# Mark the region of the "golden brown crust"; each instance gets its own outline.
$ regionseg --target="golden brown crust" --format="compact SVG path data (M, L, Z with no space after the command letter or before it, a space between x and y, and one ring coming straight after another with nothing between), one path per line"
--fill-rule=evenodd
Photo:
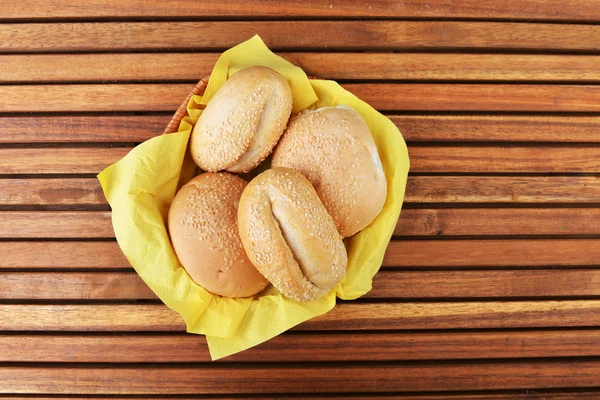
M288 121L292 108L292 91L286 79L271 69L264 67L251 67L239 71L227 80L208 103L193 130L190 142L190 152L197 165L204 170L209 171L226 170L237 173L250 171L268 156L279 139Z
M244 297L251 296L263 290L268 282L256 269L247 257L242 245L237 224L237 211L240 197L247 183L239 177L228 173L205 173L194 178L181 188L172 202L168 217L168 227L174 249L181 263L193 280L210 292L229 297Z
M309 301L317 299L328 293L344 276L347 264L346 250L333 222L310 183L302 174L295 170L284 168L266 170L249 183L242 195L238 212L240 235L244 247L249 258L261 273L286 296L298 301Z
M272 155L272 166L294 168L303 173L313 185L327 210L334 220L340 234L344 237L349 237L368 226L380 213L387 196L387 183L381 162L374 141L366 124L357 112L346 106L321 108L317 110L304 112L293 118Z

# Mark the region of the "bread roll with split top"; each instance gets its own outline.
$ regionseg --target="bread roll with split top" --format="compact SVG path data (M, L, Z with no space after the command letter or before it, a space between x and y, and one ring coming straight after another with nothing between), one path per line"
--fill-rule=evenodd
M346 249L331 217L327 212L309 181L298 171L285 168L276 168L265 171L250 182L242 194L238 214L238 221L242 243L249 258L259 271L278 289L286 296L297 301L308 301L317 299L328 293L344 276L347 265Z
M302 112L292 119L273 153L271 166L276 167L285 167L297 169L305 175L315 188L325 207L334 220L340 234L344 237L352 236L369 225L381 212L387 196L387 184L385 175L377 149L368 127L362 117L352 108L344 106L337 106Z
M286 79L270 68L256 66L240 70L228 79L215 94L202 113L193 130L190 141L190 152L196 164L205 171L216 171L225 170L236 173L248 172L254 168L268 156L279 139L289 119L292 108L292 91Z
M212 293L229 297L248 297L260 292L268 285L268 281L260 274L247 257L242 245L237 224L237 214L240 197L247 183L240 177L225 172L221 173L205 173L192 179L179 190L172 203L168 216L168 227L174 249L182 265L194 281Z

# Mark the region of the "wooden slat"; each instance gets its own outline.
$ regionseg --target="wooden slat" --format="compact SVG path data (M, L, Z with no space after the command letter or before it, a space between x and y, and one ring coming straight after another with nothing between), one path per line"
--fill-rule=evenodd
M489 116L484 115L480 116L416 115L393 115L389 117L398 127L407 141L473 141L484 142L488 141L515 142L523 141L530 142L600 142L600 117L596 116L513 116L509 115Z
M443 80L532 81L599 81L600 73L595 67L600 61L600 57L594 56L483 54L437 54L403 53L283 53L281 55L301 67L310 75L328 79L345 80Z
M272 50L285 50L325 48L336 50L360 50L463 49L588 51L599 51L600 45L596 39L600 33L600 27L593 25L487 22L441 21L263 21L183 22L179 21L163 22L41 23L17 23L0 25L0 52L119 51L162 49L176 50L181 49L224 50L259 34Z
M541 239L537 240L419 240L393 241L389 243L383 263L384 266L449 268L464 267L490 267L571 266L599 265L600 255L600 239L582 239L572 240L550 239Z
M389 329L448 329L542 327L595 326L600 322L597 307L600 307L600 301L594 300L553 301L476 302L390 303L368 304L352 303L339 305L329 313L301 324L297 329L304 330L339 330L350 329L354 330Z
M434 83L424 84L367 83L342 85L363 100L382 111L404 110L409 111L520 111L543 112L600 112L600 86L588 85L451 84ZM59 112L82 111L174 111L193 87L189 84L172 84L163 84L33 85L16 85L0 86L0 98L5 99L0 106L1 112Z
M304 69L307 74L325 79L346 80L420 80L553 81L600 81L600 71L595 67L600 61L598 56L480 54L368 53L279 53L285 58ZM219 53L173 53L166 57L162 54L138 53L134 54L81 54L41 55L37 54L0 56L0 82L10 83L78 81L152 81L196 80L211 71Z
M492 271L456 271L442 272L434 271L400 272L381 271L375 276L372 289L364 298L400 299L491 298L527 297L550 298L592 296L600 296L600 271L583 269L571 269L569 270L514 270ZM133 300L158 299L155 295L134 272L34 272L0 272L0 299L5 300Z
M421 393L417 395L419 400L541 400L553 399L568 400L597 399L600 393L591 389L567 389L537 389L533 390L527 389L480 391L474 392L438 391L434 394L425 394ZM415 393L406 392L397 394L373 393L353 393L350 398L364 400L403 400L415 398ZM204 395L201 399L212 400L242 400L256 399L257 395L230 395L218 394L214 395ZM156 398L151 396L135 395L136 397L103 395L93 395L96 400L148 400ZM330 394L324 395L314 394L309 397L316 400L348 400L349 394L334 395ZM285 400L304 400L308 396L300 394L285 394ZM35 396L27 395L27 399L36 400L49 400L57 397L36 395ZM262 400L281 400L281 395L259 395ZM188 397L178 395L178 399L192 400L199 398L192 396ZM4 396L5 400L19 400L24 397ZM68 397L73 400L86 400L90 397Z
M518 177L454 176L409 176L404 202L409 203L597 203L600 199L600 178L572 176L568 177ZM98 180L93 178L24 179L0 179L0 205L107 205Z
M388 247L383 263L383 267L432 267L436 268L477 267L509 267L586 266L597 265L600 258L600 239L583 239L571 240L551 239L531 240L425 240L392 241ZM103 269L118 269L129 268L129 264L121 252L116 242L91 242L79 241L57 242L37 242L19 241L17 242L0 242L0 269L82 269L86 270Z
M520 111L543 112L587 112L600 111L600 86L555 85L463 84L345 84L344 87L374 107L381 110L438 111Z
M130 268L130 264L122 253L116 242L85 242L77 241L55 242L29 242L25 241L7 242L0 241L0 269L81 269L111 269ZM104 214L104 218L109 219Z
M39 173L43 174L62 173L98 173L103 169L125 156L132 149L129 147L116 147L112 148L0 148L0 174L22 174Z
M461 176L409 176L404 202L412 203L564 203L597 203L600 199L600 177L521 177L517 176L507 177Z
M134 17L232 17L238 16L253 17L346 17L449 18L516 19L533 20L559 20L594 21L598 20L597 9L600 5L597 0L589 0L583 3L573 0L560 1L556 0L527 0L519 3L519 7L515 7L513 2L506 0L495 1L491 8L475 0L459 1L449 1L442 3L434 3L423 0L416 0L409 2L398 2L347 0L343 2L327 3L316 0L299 1L291 0L282 0L275 2L256 2L252 4L242 0L226 1L197 2L192 0L180 0L166 4L159 0L133 0L126 2L114 0L90 0L85 6L65 0L53 0L45 2L45 8L37 7L38 3L32 0L4 3L1 18L12 19L85 18Z
M580 296L598 296L600 292L600 270L571 269L569 270L514 270L492 271L456 271L440 272L436 271L400 272L381 271L374 277L373 290L365 296L371 298L406 298L410 299L427 298L433 299L440 298L464 298L537 297L542 298Z
M491 391L478 391L474 394L467 392L445 391L428 394L418 393L418 400L539 400L555 399L566 400L597 399L600 394L598 390L568 389L526 389ZM351 398L365 400L403 400L415 398L415 393L404 392L399 394L369 393L352 393ZM242 400L257 399L256 395L219 395L204 395L201 399L210 400ZM135 397L103 395L95 395L93 399L104 400L148 400L156 398L137 395ZM316 400L345 400L349 398L348 394L333 395L331 394L323 395L314 394L309 397ZM27 399L34 400L48 400L57 398L51 396L27 395ZM303 395L285 394L285 400L305 400L307 396ZM281 395L259 395L262 400L281 400ZM5 400L22 400L22 396L4 396ZM78 397L68 396L72 400L88 400L90 397ZM178 399L192 400L199 398L192 395L190 398L178 396Z
M412 333L333 333L326 335L315 333L306 333L301 335L285 334L274 338L256 347L223 359L224 362L246 362L353 361L436 360L500 358L515 358L593 356L600 355L600 332L596 330L558 330L554 331L536 331ZM199 335L132 335L20 335L2 334L0 338L0 362L15 362L140 363L175 363L206 362L210 361L206 339Z
M86 273L77 272L71 273L52 272L48 273L16 272L10 272L0 273L0 299L27 300L127 300L151 299L158 300L157 296L150 290L136 273L132 272L114 272L108 273L100 272Z
M0 238L114 238L114 233L111 221L111 212L10 212L0 212Z
M38 115L34 116L0 117L0 143L85 142L141 142L160 134L171 118L171 115L115 116L110 115L90 116L85 115L51 116Z
M600 146L575 146L571 145L557 146L467 146L453 145L425 146L414 144L409 147L412 172L471 172L475 173L518 172L600 172ZM117 161L130 151L131 147L115 147L113 148L0 148L0 174L48 174L97 173L109 165Z
M600 208L475 208L442 208L440 209L406 209L402 212L394 234L402 236L455 235L595 235L600 234ZM109 212L75 211L52 212L48 211L31 212L8 211L0 213L0 238L105 238L114 237Z
M398 126L406 140L413 142L424 141L440 141L451 142L455 141L484 142L491 141L514 142L600 142L600 116L526 116L504 115L495 116L409 115L391 115L390 119ZM0 117L0 143L85 142L141 142L159 134L170 119L171 115L117 116L104 115L96 116L79 115L61 116L38 116ZM38 126L44 126L43 131Z
M594 235L600 233L600 209L596 208L547 208L489 208L472 209L464 208L442 208L440 209L407 209L402 212L395 230L394 235L418 236L429 235L541 235L582 234Z
M488 173L499 172L600 172L600 146L555 146L551 147L543 146L434 146L424 146L412 145L409 150L412 172L484 172Z
M73 179L0 179L0 205L37 204L37 205L48 204L64 205L83 204L91 204L102 205L107 204L98 180L93 178L75 178Z
M70 393L93 394L185 394L216 393L247 393L250 389L254 394L267 393L305 393L427 391L451 390L459 387L464 390L521 389L580 387L592 387L600 385L600 361L544 361L540 360L509 364L505 362L490 362L483 365L475 363L411 364L325 366L321 365L287 365L274 368L250 365L224 370L218 366L204 365L195 367L185 366L174 368L162 366L142 367L95 367L85 368L63 367L46 368L38 366L1 367L0 371L1 393L44 393L63 394Z
M600 325L600 300L551 300L547 301L421 302L397 303L364 303L352 302L339 304L330 312L305 322L294 329L299 330L388 330L437 329L514 328L565 327L591 327ZM185 325L180 316L161 304L112 304L68 305L0 304L0 330L8 331L185 331Z
M76 111L81 112L104 111L174 111L191 91L194 86L189 84L146 84L80 85L40 85L0 86L0 98L4 99L0 107L0 112L34 112L38 111L49 112Z

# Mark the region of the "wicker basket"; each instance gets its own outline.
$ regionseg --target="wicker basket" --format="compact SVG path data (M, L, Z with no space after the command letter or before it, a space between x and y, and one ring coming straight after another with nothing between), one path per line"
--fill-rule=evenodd
M204 93L210 77L210 74L203 77L196 85L191 92L181 104L164 130L162 134L167 134L177 132L180 123L182 119L188 115L187 109L187 105L192 96L196 95L200 95Z

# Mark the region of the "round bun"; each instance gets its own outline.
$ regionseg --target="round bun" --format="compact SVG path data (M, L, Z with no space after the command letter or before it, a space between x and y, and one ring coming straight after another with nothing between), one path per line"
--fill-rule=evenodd
M237 223L237 211L240 197L247 184L242 178L228 173L205 173L192 179L179 190L172 203L168 216L168 227L174 249L182 265L194 281L212 293L229 297L244 297L251 296L261 291L267 286L268 282L256 269L247 257L240 240Z
M309 181L300 172L285 168L276 168L265 171L250 182L241 197L238 218L241 240L248 256L257 269L284 295L296 301L309 301L317 299L328 293L344 276L347 265L347 254L342 240L338 233L331 217L327 212Z
M293 118L275 150L272 157L272 166L294 168L303 173L313 185L327 210L334 220L340 234L344 237L352 236L369 225L381 212L387 196L387 185L384 171L373 139L366 123L356 111L345 106L319 108L313 111L306 111Z
M286 79L273 70L265 67L251 67L239 71L226 81L209 102L202 113L193 130L190 141L190 152L196 164L204 170L213 172L223 170L236 173L247 172L253 169L269 155L283 132L290 116L292 108L292 91Z

